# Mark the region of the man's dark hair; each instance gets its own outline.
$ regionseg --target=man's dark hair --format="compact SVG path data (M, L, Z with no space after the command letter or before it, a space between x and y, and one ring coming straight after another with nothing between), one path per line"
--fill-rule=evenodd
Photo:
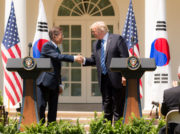
M54 26L53 28L49 30L49 36L52 41L54 38L54 36L56 36L60 34L61 32L62 34L62 29L60 27Z

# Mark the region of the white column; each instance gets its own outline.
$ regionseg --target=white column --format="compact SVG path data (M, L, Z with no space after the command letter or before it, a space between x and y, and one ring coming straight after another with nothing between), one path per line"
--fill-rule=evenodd
M20 37L20 42L19 44L21 48L21 57L25 57L27 54L27 46L26 35L27 37L26 30L26 0L13 0L14 4L16 19L18 29L19 39ZM5 0L5 23L4 27L5 26L4 30L5 30L7 22L9 17L11 6L11 4L12 0ZM10 102L9 100L8 102L8 98L5 92L3 92L3 96L4 104L6 107L7 108L14 108L18 107L18 105L12 106Z
M27 36L26 27L26 0L14 0L14 4L15 8L16 16L18 29L20 41L21 51L21 56L22 58L28 55L27 51L28 47L27 41L26 40Z
M155 31L153 31L155 27L155 18L157 15L156 16L157 10L157 6L156 1L158 0L145 0L145 58L149 58L150 56L151 44L153 40L154 35L153 32ZM152 108L151 101L152 101L151 99L152 95L151 91L152 92L148 83L149 83L148 78L150 76L148 76L150 72L146 72L145 75L145 85L144 102L144 110L150 110Z

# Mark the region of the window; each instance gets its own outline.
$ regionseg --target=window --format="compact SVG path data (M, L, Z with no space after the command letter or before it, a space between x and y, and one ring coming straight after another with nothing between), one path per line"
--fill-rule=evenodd
M91 16L115 16L113 7L112 6L109 0L63 0L63 1L60 7L58 12L58 16L84 16L82 15L87 14Z

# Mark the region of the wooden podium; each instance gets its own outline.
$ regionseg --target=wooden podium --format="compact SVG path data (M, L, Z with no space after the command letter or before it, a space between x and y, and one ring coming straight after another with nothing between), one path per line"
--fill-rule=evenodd
M21 114L19 122L19 124L21 124L21 123L26 126L26 125L30 125L33 123L35 124L39 122L39 114L37 101L36 86L36 79L42 71L50 71L51 67L51 62L49 58L38 58L34 59L35 58L29 57L31 58L36 62L36 66L31 70L26 70L24 67L23 63L23 59L8 59L7 66L8 67L6 67L8 71L17 71L23 80L23 96L22 103ZM19 126L20 129L20 125Z
M146 58L142 58L138 59L140 64L138 68L139 69L131 69L128 67L129 59L130 58L112 58L111 65L110 64L111 71L117 72L121 72L121 73L126 79L126 90L125 103L123 116L124 118L123 122L128 124L129 118L133 112L136 117L142 117L142 111L140 97L139 84L139 80L146 70L147 71L152 71L156 69L155 61L154 59Z

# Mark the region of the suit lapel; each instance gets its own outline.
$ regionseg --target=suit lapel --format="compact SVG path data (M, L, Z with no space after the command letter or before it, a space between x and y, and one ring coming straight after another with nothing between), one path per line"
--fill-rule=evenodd
M59 48L57 47L59 46L55 46L51 41L51 44L56 51L61 54L61 52Z
M98 57L100 58L101 52L101 40L98 40L96 45Z
M106 46L106 53L105 51L106 58L107 60L107 57L110 45L112 36L111 35L110 33L109 35Z

